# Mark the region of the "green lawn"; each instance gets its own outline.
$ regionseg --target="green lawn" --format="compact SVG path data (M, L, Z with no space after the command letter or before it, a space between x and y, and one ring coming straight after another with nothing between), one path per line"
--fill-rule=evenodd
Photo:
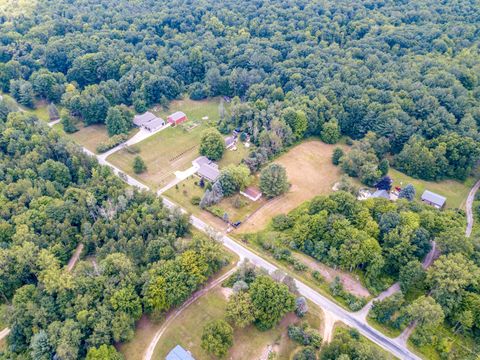
M388 175L392 178L394 182L393 186L398 186L402 187L410 183L415 187L417 200L418 198L419 200L425 189L437 193L447 198L446 206L450 208L459 208L463 209L465 206L465 202L471 187L473 184L473 178L467 179L464 183L453 180L445 180L437 182L416 179L402 173L392 168L390 168Z
M196 196L201 198L206 191L194 183L199 183L200 179L196 176L192 176L187 179L183 181L175 187L171 188L162 195L164 195L171 199L190 213L194 214L199 212L202 210L197 206L192 204L191 199Z
M209 127L208 122L201 122L197 127L192 130L188 131L182 126L171 127L158 133L135 145L140 150L138 154L129 153L126 149L122 149L108 157L108 161L118 167L124 172L136 177L136 178L154 188L161 188L174 178L174 172L186 170L192 166L192 161L199 156L198 147L200 143L200 137L203 130ZM147 171L139 175L133 174L132 166L135 156L140 156L145 162L147 167Z
M228 149L225 152L222 158L218 163L220 168L222 168L231 164L236 165L240 164L243 159L247 156L250 150L251 148L252 150L252 144L249 148L245 147L244 143L238 141L236 146L236 150L232 150Z
M262 198L255 202L239 194L237 194L230 197L222 199L215 207L220 208L223 212L227 214L230 222L234 223L238 221L244 222L248 216L255 212L259 208L266 203L267 199ZM243 205L239 208L235 208L234 204L237 197Z
M181 125L169 128L156 134L136 145L140 151L138 154L132 154L125 150L121 150L110 156L107 160L125 172L133 176L132 165L134 157L138 155L142 157L147 166L147 172L134 176L141 181L156 189L164 186L174 178L174 172L185 170L192 166L191 162L199 156L199 145L202 132L209 127L214 126L219 119L219 112L220 98L214 98L209 100L193 101L188 99L172 101L167 111L159 106L150 110L166 120L168 115L176 111L183 111L187 116L189 120Z
M153 359L158 360L163 360L169 351L178 344L190 351L195 359L200 360L214 359L200 347L202 330L206 323L213 320L224 318L227 299L225 289L216 288L198 300L183 312L170 326L164 334L155 351ZM273 345L277 355L276 359L288 360L297 346L286 336L286 329L288 325L299 320L294 314L289 314L273 330L261 332L252 325L244 329L234 329L234 345L225 358L230 359L259 359L268 345ZM320 329L320 310L310 305L310 313L305 319L313 327Z

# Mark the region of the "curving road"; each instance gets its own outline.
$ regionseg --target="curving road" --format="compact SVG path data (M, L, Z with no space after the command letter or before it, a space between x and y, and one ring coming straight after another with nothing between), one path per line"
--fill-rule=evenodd
M467 198L466 205L467 224L465 233L466 237L470 237L472 231L474 220L472 207L476 192L477 192L480 187L480 180L478 180L474 185L470 191Z

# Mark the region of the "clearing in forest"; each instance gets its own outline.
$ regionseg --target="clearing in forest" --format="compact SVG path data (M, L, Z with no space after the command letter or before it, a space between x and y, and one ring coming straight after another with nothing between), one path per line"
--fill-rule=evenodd
M337 145L329 145L317 140L308 140L294 147L273 162L283 165L286 169L288 177L291 187L288 193L270 201L248 219L238 230L243 233L251 233L259 231L266 227L271 219L278 214L287 213L299 206L301 204L317 195L326 195L332 192L333 185L338 182L342 174L339 168L333 165L331 160L333 151Z
M165 120L169 114L178 111L182 111L188 116L188 122L161 131L135 145L137 153L122 149L108 157L108 161L130 175L135 177L155 189L161 188L174 178L174 172L186 170L192 166L192 162L198 155L201 133L219 119L219 99L196 101L186 99L172 102L168 110L164 110L159 106L151 111ZM139 175L135 175L132 168L133 160L138 154L146 162L147 171Z

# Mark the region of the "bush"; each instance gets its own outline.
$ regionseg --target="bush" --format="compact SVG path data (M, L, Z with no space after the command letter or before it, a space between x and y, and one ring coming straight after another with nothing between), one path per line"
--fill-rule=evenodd
M314 348L319 349L321 345L322 339L319 333L315 330L309 327L306 323L302 323L302 324L298 326L294 325L288 325L288 334L289 338L298 343L304 346L310 346Z
M143 160L140 156L136 156L134 159L133 164L133 170L135 174L140 174L146 171L147 169L147 167L144 161Z
M294 220L290 217L289 216L284 214L282 214L275 216L272 220L272 225L273 229L278 231L282 231L286 230L290 228L294 225Z
M335 165L339 165L340 161L340 160L344 154L344 152L341 148L337 147L336 147L332 155L332 163Z
M101 143L97 146L96 151L99 153L103 153L111 149L124 142L128 139L128 135L126 134L119 134L111 137L107 140Z
M203 332L201 339L201 347L206 351L220 357L224 356L227 352L229 348L233 345L233 329L228 323L223 320L216 320L209 323L204 327Z
M225 211L221 208L217 206L211 206L207 208L208 211L214 215L222 219L223 219L223 215L225 214Z
M192 205L198 206L200 204L201 198L198 196L193 196L190 201Z

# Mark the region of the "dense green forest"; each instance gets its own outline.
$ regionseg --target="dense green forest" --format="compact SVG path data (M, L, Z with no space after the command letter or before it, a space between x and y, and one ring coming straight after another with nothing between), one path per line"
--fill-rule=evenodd
M443 335L439 328L444 325L453 332L462 334L477 344L480 338L480 250L478 239L464 237L464 216L458 212L451 210L440 211L416 201L403 199L393 202L383 199L370 199L358 202L352 194L340 191L331 195L317 197L286 215L275 216L268 230L246 237L270 252L275 259L292 264L295 270L305 272L308 268L299 266L293 251L302 252L330 266L359 274L372 292L377 294L398 281L401 291L383 301L375 301L371 316L379 322L395 329L403 329L412 322L416 322L417 328L411 339L416 345L423 346L427 344L436 348L439 353L450 359L473 359L471 351L479 351L478 347L452 347L451 338ZM427 270L422 267L422 261L431 248L432 241L436 242L437 248L442 255ZM365 303L358 303L358 299L349 295L343 296L351 310L358 311ZM333 281L330 285L331 294L342 297L342 288L336 289ZM325 281L313 273L315 280Z
M120 104L133 105L138 113L157 103L165 104L184 93L195 99L219 95L238 98L231 112L220 121L219 128L224 131L240 126L251 135L258 148L246 161L253 170L293 141L318 134L327 142L336 142L339 132L358 140L371 130L389 145L382 155L409 175L427 179L466 178L478 158L478 126L480 119L479 5L472 0L437 1L319 1L294 0L286 1L190 1L176 0L172 2L111 0L37 0L28 5L23 13L10 0L3 6L0 21L0 81L3 91L10 91L23 105L32 106L38 98L63 104L87 124L105 122L109 108ZM369 157L364 162L361 177L378 177L378 161Z
M8 349L1 359L76 359L85 357L87 351L116 342L127 341L133 337L135 321L145 312L158 315L180 304L227 261L218 243L197 235L189 237L187 216L166 209L159 198L152 193L139 192L128 187L106 167L101 167L72 144L62 140L56 132L39 123L36 118L24 113L11 113L6 120L3 103L0 102L0 205L0 286L1 302L12 305L8 318L11 333L8 338ZM80 242L85 246L84 255L92 256L79 262L71 273L64 266Z

